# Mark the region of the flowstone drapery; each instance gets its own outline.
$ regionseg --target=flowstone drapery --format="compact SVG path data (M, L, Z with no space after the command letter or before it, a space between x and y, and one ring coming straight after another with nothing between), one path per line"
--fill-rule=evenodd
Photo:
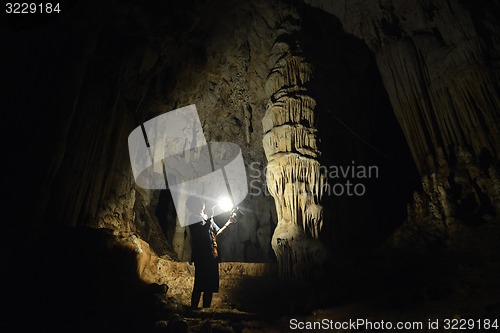
M415 201L409 211L409 219L414 222L423 223L430 221L437 223L444 223L443 228L453 227L456 219L468 218L462 212L461 203L465 203L475 211L480 219L487 219L490 214L500 214L499 180L497 162L500 152L500 130L498 114L500 107L500 99L497 91L499 79L498 73L486 67L480 40L472 34L463 36L468 39L461 47L450 52L440 75L431 75L428 68L437 66L428 59L420 59L419 45L405 40L385 47L377 58L380 69L397 117L408 140L409 146L422 177L423 194L415 193ZM418 201L426 202L422 207L429 207L427 211L418 207Z
M267 173L267 186L274 199L277 211L278 223L272 238L272 247L277 257L281 278L295 280L309 279L320 273L326 256L324 247L319 238L323 223L321 200L325 183L324 176L320 174L319 151L317 144L317 131L314 124L316 102L308 93L307 85L312 78L313 67L301 50L300 39L300 18L293 9L281 10L283 18L280 23L280 33L276 39L270 57L272 68L266 82L266 92L269 97L266 113L263 119L263 145L268 162Z
M342 22L344 29L362 39L375 53L378 67L397 119L405 135L417 168L422 178L422 191L414 193L414 202L408 206L408 220L410 225L433 226L441 230L445 236L452 234L459 221L470 223L481 223L493 220L495 215L500 217L500 75L498 69L500 53L498 27L498 22L490 13L499 11L499 3L487 1L474 8L471 3L454 0L420 1L358 1L354 3L347 1L334 2L319 0L305 0L306 2L330 12L338 17Z

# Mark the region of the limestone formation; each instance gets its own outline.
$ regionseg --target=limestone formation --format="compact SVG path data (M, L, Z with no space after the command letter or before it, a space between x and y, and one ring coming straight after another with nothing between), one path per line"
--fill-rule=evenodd
M341 20L345 30L363 39L376 55L377 64L396 116L405 135L416 165L422 177L422 192L415 195L415 200L409 209L408 222L443 224L449 228L458 220L488 220L490 216L500 214L499 198L500 118L500 77L498 69L499 55L496 44L488 41L498 40L494 21L490 21L488 13L481 13L482 21L475 21L468 4L457 1L385 1L378 3L371 1L343 2L333 6L326 1L306 0L309 4L331 12ZM498 10L498 5L490 3L490 10ZM443 233L447 234L450 230L444 228Z
M303 54L298 36L300 29L300 15L292 8L286 8L282 12L280 35L276 39L271 54L270 61L274 62L265 86L269 101L265 115L262 121L264 134L263 141L264 150L268 161L267 176L267 185L276 205L278 221L272 240L272 247L277 257L281 278L297 280L310 278L321 271L321 267L325 259L325 250L322 243L318 240L323 224L321 200L324 188L324 180L318 160L320 153L317 143L317 131L314 125L315 100L309 95L307 87L313 75L313 66Z
M195 270L190 261L189 231L177 224L171 197L134 185L126 139L133 129L156 116L186 105L196 104L207 141L235 143L242 148L252 192L241 206L245 216L220 238L220 292L214 296L214 310L241 310L283 317L300 315L309 320L330 315L340 320L337 301L354 301L356 306L340 315L353 317L353 311L374 309L367 319L397 313L403 320L408 315L389 306L423 309L427 305L459 317L492 318L498 311L496 284L500 206L500 40L499 1L423 0L353 0L109 1L80 2L62 15L48 15L42 20L25 20L10 14L1 23L6 60L2 71L5 125L4 195L7 263L8 309L29 320L13 322L27 331L103 331L144 332L154 321L154 329L169 330L167 321L189 304ZM385 238L401 221L394 193L370 194L388 184L399 186L399 179L380 167L381 179L363 179L369 188L363 198L328 196L319 163L330 164L371 163L378 144L400 133L375 112L389 110L386 92L422 180L407 208L407 221L391 239L409 248L416 243L440 258L408 256L406 250L369 256L366 249L379 248L374 238L359 235L376 229L378 238ZM303 283L321 292L324 299L276 278L277 271L282 279L310 281L319 274L327 283ZM435 252L435 247L466 239L461 251ZM255 320L241 316L230 323L242 331ZM210 310L199 315L215 319L220 313ZM256 331L269 330L269 320L263 320ZM336 255L324 270L328 252ZM380 312L380 295L388 307ZM283 329L283 319L271 320Z

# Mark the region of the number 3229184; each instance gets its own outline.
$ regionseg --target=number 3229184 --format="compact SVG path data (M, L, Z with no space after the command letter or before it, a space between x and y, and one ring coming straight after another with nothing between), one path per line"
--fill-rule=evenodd
M57 13L57 14L61 12L60 5L59 3L6 3L5 10L7 14L50 14Z

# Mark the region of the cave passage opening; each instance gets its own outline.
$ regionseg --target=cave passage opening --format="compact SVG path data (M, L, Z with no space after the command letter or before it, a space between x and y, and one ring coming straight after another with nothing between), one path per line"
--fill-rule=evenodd
M406 218L406 205L411 201L413 192L421 187L418 173L405 137L395 115L376 63L374 54L363 41L345 32L337 18L320 10L308 7L303 12L304 51L315 66L315 75L308 88L317 103L315 122L319 137L321 154L320 163L327 172L327 190L322 201L325 219L323 237L331 244L333 255L339 261L349 261L352 257L362 256L381 245Z

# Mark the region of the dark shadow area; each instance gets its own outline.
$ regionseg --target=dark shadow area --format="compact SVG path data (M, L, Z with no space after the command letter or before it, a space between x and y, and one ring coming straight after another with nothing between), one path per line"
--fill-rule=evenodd
M131 248L126 246L109 230L104 229L60 227L29 225L18 229L19 234L13 251L7 253L7 265L9 272L4 286L8 286L4 299L8 305L8 317L2 324L8 327L8 332L139 332L150 326L157 307L151 303L152 294L151 287L138 278L137 253Z
M373 54L362 41L344 32L338 19L319 10L304 6L303 36L305 53L315 66L315 73L309 89L317 102L316 117L321 154L320 161L329 184L323 200L325 225L323 236L330 245L335 260L349 260L357 256L363 256L379 246L406 218L406 206L411 200L413 191L419 188L420 179L402 131L393 113L389 99L383 85Z
M176 226L176 213L171 194L169 190L160 190L157 206L155 210L155 214L157 218L169 244L172 244Z
M500 307L500 287L496 281L500 270L500 252L497 245L500 229L498 225L467 227L462 231L457 247L437 248L419 252L410 246L406 248L393 248L389 246L383 246L369 254L346 261L339 261L333 264L331 272L320 281L291 282L281 281L271 274L262 278L238 277L238 286L231 298L231 303L235 309L245 312L244 316L238 313L226 316L231 320L242 320L247 316L286 329L289 318L301 318L305 320L321 320L326 318L341 321L360 318L378 321L394 322L408 320L425 323L430 319L439 318L452 318L473 319L496 318ZM224 317L224 312L213 311L214 317L219 318ZM199 317L207 316L206 312ZM371 332L367 329L360 332Z

